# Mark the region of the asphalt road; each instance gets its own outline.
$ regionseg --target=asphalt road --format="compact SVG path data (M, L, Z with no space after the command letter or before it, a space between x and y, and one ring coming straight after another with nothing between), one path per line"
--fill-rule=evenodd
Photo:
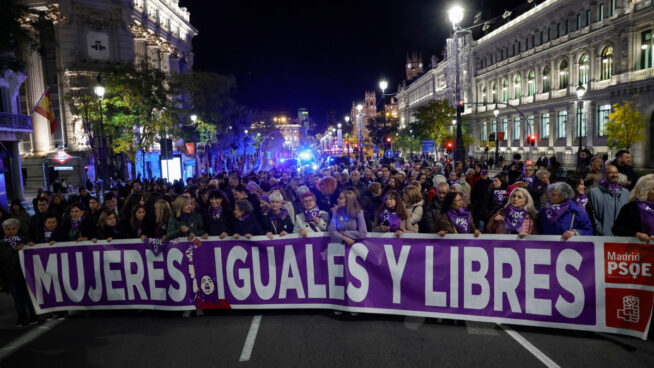
M76 313L60 321L54 320L35 327L13 328L14 317L10 299L6 294L0 294L0 367L311 367L471 367L538 367L545 366L580 367L652 367L654 363L654 342L616 335L458 321L361 314L357 316L343 315L337 316L328 311L224 311L208 313L200 317L182 318L182 312L133 311Z

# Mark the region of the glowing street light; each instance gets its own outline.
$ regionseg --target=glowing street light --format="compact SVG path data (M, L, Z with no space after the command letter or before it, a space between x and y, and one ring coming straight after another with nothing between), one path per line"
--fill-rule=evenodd
M464 10L461 6L457 5L453 5L448 11L448 15L449 19L453 25L454 28L456 29L459 23L463 20Z
M346 123L350 121L350 116L345 116L344 119Z
M197 115L194 114L190 116L190 120L191 119L193 123L195 123L197 119Z
M358 104L356 108L357 108L358 112L361 112L363 108L363 105L362 104Z
M382 80L379 82L379 86L382 91L382 96L384 93L384 92L388 86L388 82L386 80Z
M100 101L101 100L102 100L104 96L105 92L105 87L101 85L99 85L94 88L94 92Z

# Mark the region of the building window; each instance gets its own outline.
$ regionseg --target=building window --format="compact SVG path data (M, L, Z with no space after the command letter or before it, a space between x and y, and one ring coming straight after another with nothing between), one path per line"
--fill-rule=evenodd
M547 32L547 41L548 43L551 39L551 28L548 27Z
M542 31L540 31L540 44L541 46L544 42L544 32Z
M492 101L495 105L498 101L498 98L497 87L495 83L493 83L492 88Z
M563 60L560 64L559 71L559 89L564 89L568 87L569 75L569 71L568 64L567 60Z
M525 40L525 51L529 50L529 37L526 37Z
M486 87L484 86L481 91L481 98L483 106L486 106Z
M613 49L610 45L602 51L602 65L601 80L606 80L612 78L613 67L612 69L613 63L612 57L613 55Z
M561 35L561 23L557 23L556 36L556 38L559 38Z
M543 74L542 81L543 79L543 84L542 93L546 93L550 91L551 83L551 70L549 65L543 69Z
M652 47L654 46L652 38L652 30L647 30L649 31L642 32L641 37L641 69L645 69L653 67L654 62L654 57L652 51Z
M505 136L505 139L508 139L507 130L508 132L508 119L505 118L501 120L500 131L500 132L504 132Z
M481 125L481 135L480 140L484 141L488 140L487 124L488 123L484 121Z
M509 82L507 78L506 77L503 81L502 93L503 93L502 97L502 101L504 102L508 102L509 96L508 88L509 86Z
M549 113L542 113L540 119L541 135L543 139L549 138L550 134L550 128Z
M514 98L517 99L521 98L522 94L521 93L521 77L520 75L516 75L514 79Z
M581 28L581 13L578 13L576 19L576 30L580 30Z
M527 118L527 125L526 129L527 129L526 133L529 135L531 134L535 134L534 127L534 116L532 115L528 115Z
M578 79L579 84L583 85L587 85L589 81L589 56L588 54L584 54L580 57L579 62L579 81Z
M575 131L573 133L577 138L581 136L582 137L586 137L587 133L587 122L584 118L583 109L578 107L577 110L577 116L576 120L577 124ZM581 129L580 131L578 130Z
M531 41L532 49L535 45L535 35L531 35Z
M598 13L598 21L602 21L604 18L604 4L602 3L599 4Z
M515 140L519 140L521 135L520 128L520 117L514 117L512 128L512 138L515 142Z
M515 56L516 54L515 42L512 46L512 56Z
M532 69L528 74L528 80L527 84L528 90L528 96L533 96L535 93L535 73Z
M616 1L614 0L610 0L609 3L609 17L611 17L613 16L615 11Z
M561 139L566 137L567 115L567 111L563 110L564 111L559 111L557 115L556 134L557 139Z
M591 23L591 11L589 8L586 12L586 26L589 26Z
M497 133L498 124L498 120L496 119L491 125L489 122L489 127L490 133Z
M609 120L609 114L611 109L611 105L607 104L608 105L602 105L598 106L597 123L597 133L600 138L606 136L606 131L605 133L606 125Z

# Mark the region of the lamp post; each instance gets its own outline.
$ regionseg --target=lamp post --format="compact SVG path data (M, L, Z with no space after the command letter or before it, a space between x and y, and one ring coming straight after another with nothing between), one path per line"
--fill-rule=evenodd
M380 101L383 101L384 97L385 90L386 90L388 86L388 82L385 80L381 80L379 83L379 88L381 89L382 93L380 97Z
M104 190L103 185L106 178L106 172L105 167L109 166L105 161L105 154L104 150L105 146L105 139L103 123L103 115L102 102L105 92L105 87L101 85L97 85L94 89L94 92L98 98L100 114L100 131L101 135L100 140L99 154L100 158L100 165L97 167L100 168L101 175L100 196L98 196L103 198ZM97 176L96 179L97 182Z
M337 133L339 152L339 154L342 155L343 140L342 129L342 124L340 123L337 124L338 129Z
M464 11L461 6L455 5L448 10L448 17L452 23L454 32L453 39L454 45L455 67L456 114L456 136L454 157L456 161L465 161L465 148L463 143L461 114L463 107L461 103L461 91L459 71L459 52L458 48L459 24L462 20Z
M363 114L362 116L363 105L361 104L356 105L357 111L357 138L359 141L359 149L360 161L363 165L364 158L363 151L364 146L363 137Z
M578 141L577 164L577 169L580 170L582 169L582 161L581 157L582 145L582 130L583 108L583 97L585 94L586 90L580 83L577 88L576 92L578 99L577 127L578 127Z
M495 166L497 166L499 158L499 122L498 117L500 112L496 107L493 112L495 117L495 124L496 128L495 135L495 142L496 146L495 155L495 163L494 161Z

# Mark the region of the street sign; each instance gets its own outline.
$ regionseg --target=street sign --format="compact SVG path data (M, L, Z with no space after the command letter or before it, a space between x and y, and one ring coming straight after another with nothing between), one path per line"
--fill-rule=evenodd
M55 166L54 169L54 171L72 171L73 169L73 167L71 166Z
M422 153L434 153L435 151L435 145L433 140L424 140L421 142L422 148Z
M195 155L195 143L193 142L188 142L186 143L185 144L186 154L189 155Z
M384 154L384 157L389 158L393 158L394 156L394 152L390 149L388 150L386 150Z
M55 155L51 157L52 160L62 165L69 161L72 157L65 152L63 151L58 151Z
M196 145L196 150L197 154L202 155L206 152L206 143L204 142L197 142Z
M500 141L504 141L505 132L499 132L498 135L498 140Z

